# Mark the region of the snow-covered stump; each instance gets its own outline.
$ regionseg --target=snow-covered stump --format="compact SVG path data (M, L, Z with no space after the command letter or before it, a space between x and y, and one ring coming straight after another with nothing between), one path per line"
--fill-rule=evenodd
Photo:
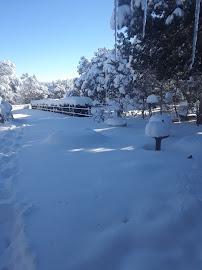
M170 131L172 123L172 121L170 115L166 114L158 115L160 114L156 115L155 115L150 118L148 124L146 125L145 134L150 137L154 138L156 143L155 149L156 151L160 151L161 150L161 146L162 140L169 137L170 135Z

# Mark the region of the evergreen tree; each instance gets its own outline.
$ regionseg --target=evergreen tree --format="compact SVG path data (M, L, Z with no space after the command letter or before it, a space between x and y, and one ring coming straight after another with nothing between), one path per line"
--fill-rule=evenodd
M19 101L19 89L20 83L16 76L15 71L15 66L12 62L7 60L8 61L1 61L0 64L0 97L1 97L11 102L11 103L15 103Z
M79 65L78 70L80 77L74 81L74 88L82 95L88 96L103 103L108 99L112 99L121 101L123 99L127 96L131 96L133 93L134 80L136 79L136 75L132 73L131 69L128 65L128 60L122 56L120 50L117 55L117 59L115 59L115 55L114 50L109 50L105 49L99 49L95 54L93 58L89 61L84 58L82 58Z
M35 75L31 76L30 76L26 73L27 74L23 74L21 78L22 83L20 91L24 103L30 103L32 99L33 100L42 99L47 97L48 95L48 88L38 81Z
M129 21L123 20L126 29L119 34L119 47L122 52L129 60L131 67L141 78L137 78L138 87L143 93L150 84L150 76L155 78L152 83L152 93L161 85L161 89L167 91L172 89L167 89L168 81L173 80L172 86L176 92L179 87L182 91L184 97L187 101L189 107L193 107L193 100L202 93L201 85L198 85L196 78L200 78L202 73L202 15L198 22L198 33L196 33L196 3L199 0L188 0L184 1L180 0L153 0L147 1L147 5L145 5L145 0L119 0L119 6L127 5L131 7L131 18ZM191 65L193 58L193 49L194 43L193 39L194 31L197 36L196 48L193 66ZM196 95L193 89L198 89ZM144 16L146 10L146 21ZM145 26L145 37L144 34L144 24ZM183 91L185 88L190 90ZM202 6L198 5L201 10ZM195 80L191 80L194 76ZM192 68L190 69L190 64Z

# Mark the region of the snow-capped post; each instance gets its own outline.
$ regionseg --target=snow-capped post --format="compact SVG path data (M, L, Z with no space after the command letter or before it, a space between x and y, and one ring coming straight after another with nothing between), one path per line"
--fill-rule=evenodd
M160 151L161 150L161 146L162 140L169 137L170 136L170 132L172 121L170 115L166 114L161 114L163 115L158 114L153 116L149 119L149 121L147 125L146 124L145 133L146 135L155 139L156 144L155 149L156 151Z
M192 69L195 61L196 53L196 49L198 36L199 22L200 14L200 10L201 0L196 0L195 13L195 19L194 28L193 39L192 52L192 56L191 60L190 69Z
M144 10L143 25L143 38L145 38L146 28L147 20L147 16L148 4L147 0L144 0Z
M156 106L159 102L159 100L158 96L157 96L153 94L151 96L150 94L147 98L146 103L147 103L150 117L152 116L152 109L156 107Z

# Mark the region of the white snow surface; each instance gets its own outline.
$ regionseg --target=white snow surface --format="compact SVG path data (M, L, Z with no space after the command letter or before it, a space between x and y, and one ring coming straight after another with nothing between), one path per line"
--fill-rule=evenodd
M172 125L172 136L164 141L161 152L154 152L154 140L143 135L147 121L139 118L128 119L126 128L109 126L95 123L89 118L73 118L47 112L23 109L14 112L15 119L11 124L0 125L0 269L19 270L104 270L149 270L153 269L178 270L202 269L202 236L201 232L202 222L202 167L202 126L197 127L194 123L180 123ZM192 159L186 158L192 154ZM154 116L152 122L156 121Z

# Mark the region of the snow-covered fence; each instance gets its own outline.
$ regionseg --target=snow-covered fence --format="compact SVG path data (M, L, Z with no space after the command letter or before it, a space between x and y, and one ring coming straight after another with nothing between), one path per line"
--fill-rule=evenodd
M31 105L32 109L36 109L40 110L47 111L64 114L66 115L78 117L90 117L91 115L92 101L90 98L86 97L66 97L68 98L58 99L46 99L34 101L31 102Z

